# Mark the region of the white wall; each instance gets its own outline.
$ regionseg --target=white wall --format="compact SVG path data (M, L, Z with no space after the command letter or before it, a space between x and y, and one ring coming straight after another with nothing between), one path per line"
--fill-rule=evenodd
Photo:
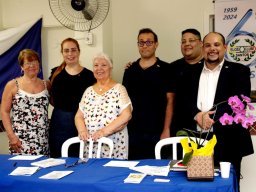
M213 5L212 0L196 0L192 1L184 0L130 0L131 1L123 0L113 0L112 7L113 42L113 57L118 69L115 75L116 79L121 80L123 73L123 65L129 61L133 61L139 57L137 46L137 36L139 29L146 27L150 27L158 34L159 40L159 46L156 54L163 60L169 62L181 57L180 46L181 31L187 28L196 28L204 34L208 33L208 18L210 14L213 14Z
M82 49L81 60L82 65L91 68L91 59L94 54L99 51L103 51L112 56L114 63L113 78L121 83L125 63L135 60L139 57L136 42L137 35L140 28L149 27L153 29L159 36L159 47L157 51L158 56L165 61L169 62L181 57L180 48L179 49L181 31L187 28L192 27L196 28L204 34L208 33L209 23L208 18L210 14L213 14L213 5L212 0L197 0L193 1L167 0L132 0L128 1L124 0L111 0L110 12L102 25L92 31L94 35L95 41L94 45L90 46L86 45L83 40L79 41ZM59 45L62 39L69 36L74 37L79 33L64 28L55 18L51 12L49 5L48 0L7 0L9 1L0 0L2 6L1 15L3 28L15 27L29 20L43 16L43 32L42 36L43 48L43 63L45 78L49 76L50 69L59 64L60 60ZM77 36L83 36L81 33Z
M2 20L2 24L3 28L7 28L19 26L23 23L42 16L43 18L42 43L42 61L44 76L46 80L49 76L52 67L58 66L62 62L62 58L60 52L60 44L62 40L68 37L78 38L79 43L81 48L81 53L80 60L82 65L91 69L92 63L91 65L92 56L98 52L103 51L103 30L102 32L103 24L94 30L92 32L94 36L94 45L86 45L84 40L86 32L76 32L71 30L64 27L56 20L51 11L48 0L7 0L9 1L0 0L2 5L2 9L0 13L0 17ZM106 20L109 22L109 15ZM108 47L105 46L107 50Z
M196 0L192 1L186 0L115 0L110 0L111 4L110 11L103 25L92 31L96 42L91 46L86 45L83 40L79 40L81 48L81 64L91 69L91 59L94 54L99 51L104 51L113 57L114 65L113 78L120 82L122 81L123 71L125 62L136 60L139 56L136 43L137 41L137 35L140 28L149 27L153 29L159 36L159 47L156 54L163 60L169 62L181 57L180 48L180 41L181 31L191 27L196 28L204 35L209 32L209 15L214 14L214 5L212 0ZM43 56L42 61L44 69L45 79L50 75L50 69L60 64L62 60L60 53L60 43L64 38L69 37L82 36L83 34L75 33L74 31L64 28L54 17L50 10L48 0L0 0L0 29L18 26L25 22L43 15L42 48ZM241 192L254 192L256 187L255 178L256 177L255 154L244 158L242 165L242 173L244 178L241 182ZM2 140L3 135L0 136L0 149L5 144L6 146L6 140ZM256 137L253 136L254 146L256 150Z
M241 172L242 176L243 174L243 180L242 178L240 184L241 192L255 192L256 188L256 167L255 163L256 157L256 136L255 134L252 138L254 146L255 153L254 154L243 158Z
M2 30L2 16L0 14L0 30ZM0 0L0 13L2 9L2 2Z

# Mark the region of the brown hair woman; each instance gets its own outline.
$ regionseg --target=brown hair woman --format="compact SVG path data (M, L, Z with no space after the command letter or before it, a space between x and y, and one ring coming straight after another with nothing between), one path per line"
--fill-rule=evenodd
M48 134L49 129L48 116L49 95L48 92L49 85L45 81L38 78L37 76L40 71L40 60L38 54L33 50L29 49L25 49L20 52L18 59L21 69L24 74L22 76L8 82L5 87L2 98L1 111L2 120L9 140L9 151L11 154L49 155Z
M78 42L74 39L68 38L63 40L61 44L61 51L63 58L62 64L58 67L52 69L52 73L50 77L51 85L51 103L54 107L51 118L50 125L49 139L50 149L50 157L61 157L61 147L65 140L78 135L74 122L75 113L77 111L80 100L85 89L93 84L95 81L92 71L91 71L80 65L79 60L80 52L80 48ZM75 148L71 148L70 151L69 156L78 156L78 149L79 149L76 145Z

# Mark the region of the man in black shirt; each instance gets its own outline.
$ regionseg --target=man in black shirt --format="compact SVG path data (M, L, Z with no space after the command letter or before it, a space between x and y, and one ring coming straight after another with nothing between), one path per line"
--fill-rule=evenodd
M187 107L186 100L183 99L184 96L188 94L186 90L187 84L183 77L186 75L193 75L193 70L197 65L203 61L202 46L201 35L199 31L193 28L182 31L181 46L181 50L183 57L171 63L170 67L171 69L170 71L175 80L175 103L173 116L171 126L171 136L176 136L176 132L184 128L190 128L188 122L184 121L182 118L188 116L187 111Z
M172 85L167 78L171 75L169 73L168 75L169 65L155 56L155 52L158 46L158 37L150 28L140 29L138 36L138 47L141 57L136 61L127 69L125 71L123 79L123 84L126 88L133 105L133 110L132 119L128 122L129 144L129 159L154 159L155 157L154 149L156 144L159 140L170 136L169 130L172 113L173 89Z

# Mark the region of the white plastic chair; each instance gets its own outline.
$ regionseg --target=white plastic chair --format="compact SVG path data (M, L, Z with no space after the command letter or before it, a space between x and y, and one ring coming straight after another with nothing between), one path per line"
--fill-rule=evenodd
M181 136L179 137L171 137L163 139L162 139L156 144L155 149L155 158L157 159L161 159L161 150L163 146L168 145L172 145L172 154L173 160L177 160L177 144L181 142L179 141L184 138L189 138L185 136ZM196 141L197 138L197 140L200 138L190 137L193 141ZM203 144L204 145L209 141L205 140ZM184 150L183 152L183 157L184 155ZM190 142L190 139L187 140ZM201 140L203 140L202 138Z
M84 157L84 152L85 144L88 143L89 145L89 147L88 158L92 158L92 156L93 146L94 142L97 142L98 143L97 150L96 158L100 158L101 154L101 149L103 144L104 144L108 145L110 149L108 158L111 158L113 152L114 146L113 142L111 139L104 137L101 138L96 141L93 141L94 140L90 139L87 141L80 140L79 137L73 137L69 139L68 139L64 142L62 146L61 153L62 157L68 157L68 150L71 144L80 143L79 158L83 159Z

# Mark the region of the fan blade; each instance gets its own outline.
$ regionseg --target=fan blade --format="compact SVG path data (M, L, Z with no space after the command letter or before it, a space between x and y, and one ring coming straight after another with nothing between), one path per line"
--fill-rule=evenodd
M95 14L93 11L93 10L84 9L83 11L82 9L83 16L84 14L85 19L90 20L92 20Z
M84 14L85 19L90 20L92 20L96 13L98 9L98 7L97 3L93 3L89 0L86 0L86 4L84 9L82 10L83 16Z

